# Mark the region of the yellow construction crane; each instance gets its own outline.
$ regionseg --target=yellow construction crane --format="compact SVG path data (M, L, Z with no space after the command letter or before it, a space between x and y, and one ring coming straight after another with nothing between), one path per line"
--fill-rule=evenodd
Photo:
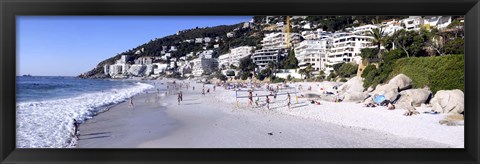
M288 15L286 18L286 47L289 48L290 48L290 18Z

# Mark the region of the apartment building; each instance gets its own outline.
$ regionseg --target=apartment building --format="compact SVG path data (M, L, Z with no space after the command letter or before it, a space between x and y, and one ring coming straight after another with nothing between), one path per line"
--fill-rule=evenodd
M212 55L200 55L199 58L192 60L193 63L192 74L197 77L204 75L210 74L214 72L214 71L218 66L218 62L216 59L212 58Z
M230 64L230 60L231 56L230 53L225 54L221 55L218 58L219 66L221 69L223 65L225 68L229 68Z
M279 62L279 57L282 56L286 56L288 53L286 49L260 49L262 50L257 50L252 54L251 58L255 64L259 67L260 70L262 70L266 68L270 62L276 63Z
M331 39L331 45L326 46L330 46L329 50L327 54L327 57L325 65L325 73L330 73L333 69L333 65L344 62L353 62L358 64L361 62L361 58L360 53L361 53L361 49L366 48L375 48L375 46L372 42L372 37L368 36L352 34L353 33L335 33Z
M357 26L359 27L354 27L352 33L358 35L368 35L370 30L371 32L372 30L373 29L377 29L380 27L377 25L367 24L369 25Z
M295 56L299 62L298 65L300 69L304 69L310 64L314 70L313 74L319 74L321 70L325 70L325 66L327 51L328 39L324 39L320 40L305 40L301 42L296 46L294 50L295 52Z
M274 33L266 34L262 41L263 50L264 49L282 49L287 48L287 33L281 32L278 32ZM290 41L291 45L289 46L292 46L292 44L295 44L300 42L302 36L300 34L296 33L290 33Z
M420 30L420 28L423 24L423 18L422 20L421 16L409 16L409 18L404 19L400 20L402 21L400 22L404 24L407 31L414 30Z

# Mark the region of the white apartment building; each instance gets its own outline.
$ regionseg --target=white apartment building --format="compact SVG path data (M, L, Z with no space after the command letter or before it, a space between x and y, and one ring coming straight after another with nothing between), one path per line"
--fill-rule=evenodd
M326 61L327 49L327 39L322 39L324 40L305 40L299 43L295 48L295 56L297 59L299 63L298 64L300 69L304 69L310 64L314 70L314 74L319 74L320 70L324 70L325 66L324 62Z
M279 62L279 57L281 56L285 56L287 55L287 51L284 49L262 49L260 50L256 50L251 57L251 58L255 64L259 67L260 70L262 70L266 68L270 62L274 62L275 63Z
M224 68L229 68L230 64L230 57L231 59L230 55L231 57L230 53L225 54L221 55L218 58L219 66L221 69L222 65L226 67Z
M392 35L397 31L400 31L398 30L405 29L401 26L401 22L399 21L395 21L397 20L393 19L391 20L390 20L382 22L381 26L383 30L385 35L391 36Z
M230 53L229 53L219 56L219 65L225 65L227 69L230 65L234 65L234 66L238 67L241 59L250 55L252 50L253 50L253 47L249 46L243 46L231 49L230 48Z
M218 61L215 59L210 55L202 55L198 58L191 61L193 62L192 74L197 77L201 76L205 74L210 74L214 72L215 68L219 67L218 66Z
M278 32L274 33L266 34L262 41L262 46L264 47L261 49L283 49L287 48L287 34L283 32ZM301 41L301 35L297 33L290 33L290 42L292 47L294 46L291 44L295 44Z
M368 35L369 31L372 31L372 29L377 29L380 27L377 25L367 24L369 25L357 26L359 27L354 27L352 33L358 35Z
M227 38L230 38L235 36L235 33L234 32L230 32L228 33L227 34Z
M420 30L420 28L423 24L423 18L422 20L421 16L411 16L408 18L400 20L402 24L403 23L404 24L407 31L414 30Z
M246 57L251 54L254 47L248 46L240 46L242 47L237 47L230 50L230 64L235 65L237 68L239 65L240 59Z
M372 42L373 38L369 36L357 35L349 33L335 33L331 40L331 44L329 50L327 57L325 69L325 73L329 74L333 69L333 65L344 62L353 62L357 64L361 63L361 56L360 58L361 49L366 48L375 48L375 46Z
M425 17L424 18L424 26L426 26L428 28L436 28L441 29L445 28L452 22L451 17L452 16L427 16Z
M115 62L115 64L111 65L104 65L104 73L109 75L114 78L120 78L124 76L122 75L125 75L130 67L130 64L127 63L128 59L128 56L126 55L122 55L120 59ZM108 70L107 68L108 66Z

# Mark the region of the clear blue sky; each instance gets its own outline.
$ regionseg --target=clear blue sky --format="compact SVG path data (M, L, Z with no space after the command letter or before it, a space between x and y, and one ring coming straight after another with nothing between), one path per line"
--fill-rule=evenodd
M100 62L119 53L138 46L151 40L173 34L180 30L198 27L203 27L221 25L228 25L248 21L253 17L249 16L137 16L17 16L17 75L30 74L37 76L76 76L92 69Z

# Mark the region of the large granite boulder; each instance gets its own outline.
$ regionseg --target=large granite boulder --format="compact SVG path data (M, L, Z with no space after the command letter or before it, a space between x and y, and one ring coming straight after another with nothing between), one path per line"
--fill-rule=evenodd
M441 90L437 92L430 102L433 108L433 110L441 113L462 114L464 111L464 93L460 90L456 89L454 90Z
M348 92L344 94L343 98L340 98L344 101L355 102L364 101L368 96L368 94L364 92Z
M400 92L400 97L397 101L398 104L401 104L405 102L406 104L410 104L413 106L419 107L422 104L427 102L430 97L431 99L431 91L427 88L423 88L425 89L411 89L405 90Z
M398 89L398 87L399 86L388 83L389 84L380 85L382 84L377 85L377 86L374 91L370 92L371 97L375 97L377 95L384 95L387 101L388 100L393 101L397 98L399 94Z
M352 78L346 82L338 88L339 93L359 92L363 92L364 90L363 83L363 79L359 77L355 77L353 78Z
M397 86L400 91L403 90L408 89L412 87L412 80L407 76L403 74L400 74L391 79L388 83L389 84Z

